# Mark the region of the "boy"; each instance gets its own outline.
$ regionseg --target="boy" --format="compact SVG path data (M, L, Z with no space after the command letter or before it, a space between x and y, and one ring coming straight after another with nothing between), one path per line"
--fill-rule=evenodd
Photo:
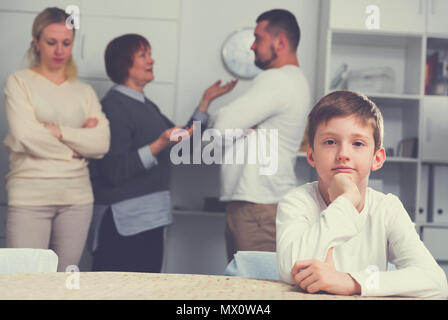
M307 159L309 164L316 169L319 181L306 184L290 192L280 201L276 217L277 237L277 256L280 275L285 282L296 284L303 290L310 293L322 291L340 295L429 297L430 298L447 297L447 283L446 276L419 238L414 226L400 200L392 194L384 194L367 187L370 172L381 168L385 160L385 152L382 145L383 121L379 108L365 96L351 91L335 91L321 99L308 116L308 138ZM394 264L398 270L386 272L388 261Z

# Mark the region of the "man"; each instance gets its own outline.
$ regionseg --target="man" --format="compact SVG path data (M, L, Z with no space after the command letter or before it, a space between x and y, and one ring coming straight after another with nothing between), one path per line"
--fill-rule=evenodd
M289 11L275 9L262 14L256 19L255 40L251 47L255 55L255 64L263 70L255 79L250 89L240 97L217 112L213 127L225 135L227 129L241 130L243 134L235 136L236 141L232 141L230 151L238 153L243 152L247 157L258 156L256 163L248 161L242 164L237 161L229 162L224 159L221 169L221 201L228 201L226 212L226 242L229 262L237 251L276 251L276 213L278 201L289 191L297 186L297 182L294 170L295 161L305 128L310 101L309 87L303 72L300 68L296 52L300 38L300 29L294 16ZM228 91L236 83L230 83L223 86L218 82L211 86L204 94L207 102ZM266 164L270 165L272 170L266 170ZM225 148L227 157L230 149ZM270 150L270 160L266 157ZM277 160L277 165L272 165Z

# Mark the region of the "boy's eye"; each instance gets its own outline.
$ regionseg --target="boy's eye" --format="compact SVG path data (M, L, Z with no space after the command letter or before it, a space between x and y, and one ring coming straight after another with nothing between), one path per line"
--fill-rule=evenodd
M358 147L364 146L364 143L360 141L358 141L353 144Z
M334 140L328 140L324 141L324 144L328 145L332 145L336 143L335 142Z

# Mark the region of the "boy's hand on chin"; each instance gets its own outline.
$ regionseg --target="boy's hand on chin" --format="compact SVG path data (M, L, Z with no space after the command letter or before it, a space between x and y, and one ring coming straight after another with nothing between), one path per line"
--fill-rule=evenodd
M332 179L329 186L328 190L329 200L332 202L338 197L342 195L352 202L355 208L360 212L362 209L362 201L360 192L357 186L354 182L352 176L345 173L337 173Z

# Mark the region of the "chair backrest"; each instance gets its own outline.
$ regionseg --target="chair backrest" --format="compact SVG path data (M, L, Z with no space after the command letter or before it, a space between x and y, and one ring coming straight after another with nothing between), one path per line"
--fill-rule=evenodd
M43 272L57 272L58 259L57 255L51 250L42 249L14 248L2 248L0 251L0 274L20 273Z
M233 260L228 264L224 272L225 275L232 276L236 276L253 278L275 280L280 280L280 276L278 272L277 261L275 252L249 251L238 251L234 256Z
M393 264L388 262L387 267L387 271L390 271L397 270L395 265Z
M224 272L225 275L230 276L236 276L252 278L276 280L281 280L278 270L276 256L276 252L248 251L238 251L232 260L227 266ZM394 264L388 263L387 267L387 271L397 270Z

